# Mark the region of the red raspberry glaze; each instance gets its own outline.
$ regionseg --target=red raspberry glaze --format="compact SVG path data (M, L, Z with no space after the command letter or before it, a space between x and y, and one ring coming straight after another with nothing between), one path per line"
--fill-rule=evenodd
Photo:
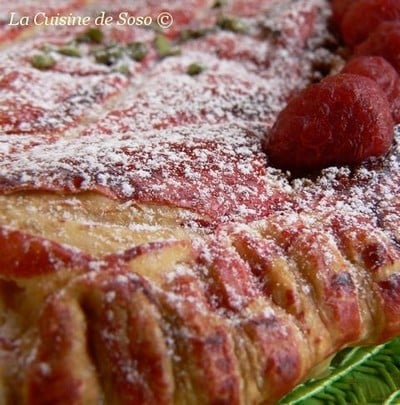
M386 95L390 104L391 109L394 121L396 122L400 122L400 77L392 65L383 58L379 56L360 56L352 59L346 64L341 73L352 73L368 77L376 82Z
M381 56L391 63L398 73L400 73L400 61L399 57L400 53L400 21L392 21L390 22L385 22L379 25L375 31L371 33L367 40L356 47L354 54L359 56L362 55L376 55Z
M375 30L382 22L387 21L400 20L400 0L360 0L351 5L346 11L342 21L341 28L343 38L346 44L350 46L354 46L365 40L371 32Z
M271 163L282 168L297 170L311 170L318 169L332 165L350 165L357 164L370 157L383 155L388 151L393 139L393 122L388 101L382 91L374 81L362 76L350 74L340 74L335 76L327 77L319 83L309 86L289 101L287 107L280 113L274 126L266 138L263 145Z

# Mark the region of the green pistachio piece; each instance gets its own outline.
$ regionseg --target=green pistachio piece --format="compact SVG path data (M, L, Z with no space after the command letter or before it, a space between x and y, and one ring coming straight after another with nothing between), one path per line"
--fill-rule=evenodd
M212 8L220 8L227 5L227 0L215 0L214 4L213 4Z
M84 32L76 37L77 42L84 42L95 43L99 44L103 41L104 35L102 31L98 28L93 27L88 29Z
M71 46L66 46L58 49L57 52L63 55L71 57L80 57L81 55L80 51L77 47Z
M209 31L209 29L205 28L187 28L182 31L180 36L182 41L186 41L187 40L200 38L206 35Z
M175 56L180 54L181 52L180 48L176 46L174 46L168 38L162 35L157 35L154 40L154 45L159 56L162 57Z
M222 15L217 19L217 24L221 29L238 33L242 33L247 31L247 28L243 21L235 17Z
M123 56L123 52L121 47L117 45L110 45L106 47L99 49L94 52L94 56L97 63L100 63L105 65L110 66L114 64Z
M119 66L114 70L117 72L126 75L124 76L129 76L131 73L128 66L124 64Z
M50 55L46 54L37 54L32 57L31 62L32 66L37 69L44 70L50 69L50 68L54 66L56 62L54 58Z
M48 53L54 51L54 47L53 46L48 44L45 44L41 46L40 50L44 52L44 53Z
M131 42L133 43L128 43L126 47L128 55L134 60L138 62L143 60L147 54L148 52L146 45L142 42Z
M198 63L192 63L188 66L187 70L187 74L191 76L194 76L199 74L204 71L205 67Z

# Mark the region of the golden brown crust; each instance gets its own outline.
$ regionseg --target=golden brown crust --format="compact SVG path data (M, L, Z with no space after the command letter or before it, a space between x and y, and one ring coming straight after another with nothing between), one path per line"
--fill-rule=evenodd
M98 257L37 237L3 228L1 234L3 253L0 262L2 273L1 291L4 319L2 329L3 364L2 385L9 391L4 398L20 397L22 402L34 403L38 397L61 404L66 398L74 403L86 403L102 399L106 403L201 403L218 401L224 403L256 403L263 399L272 403L305 377L313 367L345 345L381 341L399 333L398 309L400 304L395 261L396 248L376 230L372 233L358 225L356 233L335 227L335 235L324 231L324 224L307 226L307 218L284 219L279 215L255 224L223 227L216 238L212 236L190 248L187 241L150 243L119 253ZM366 246L381 258L369 270L367 263L373 253L365 253Z

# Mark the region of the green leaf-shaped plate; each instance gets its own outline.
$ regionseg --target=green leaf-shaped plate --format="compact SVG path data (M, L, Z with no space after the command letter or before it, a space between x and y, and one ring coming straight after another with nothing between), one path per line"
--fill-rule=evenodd
M364 405L400 405L400 337L389 342L378 346L352 348L343 350L332 361L329 375L324 378L311 380L299 386L279 402L279 404L292 405L345 405L349 404Z

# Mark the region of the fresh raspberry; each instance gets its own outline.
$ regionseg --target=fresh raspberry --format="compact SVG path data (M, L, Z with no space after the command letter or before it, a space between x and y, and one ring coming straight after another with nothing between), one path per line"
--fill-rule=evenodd
M264 141L263 146L272 164L285 169L300 170L310 170L319 169L332 165L351 165L358 164L370 157L375 157L383 155L388 151L393 140L393 122L388 101L382 91L374 81L366 77L347 73L328 77L316 84L309 86L289 101L287 107L280 113L274 126Z
M376 82L386 95L388 99L391 109L393 118L396 123L400 122L400 77L392 65L383 58L379 56L360 56L352 59L346 64L341 73L352 73L368 77Z
M391 22L387 22L381 23L373 33L371 33L368 39L355 48L354 54L359 56L362 55L375 55L384 57L388 61L389 61L400 75L400 21L393 21Z
M400 0L359 0L350 6L346 11L341 24L341 30L343 38L346 44L352 47L360 43L369 37L367 36L376 29L381 22L389 21L400 20Z
M389 62L388 62L383 58L379 56L361 56L351 59L344 67L341 73L351 73L368 77L375 81L387 95L391 93L396 85L399 78L399 76L396 71Z
M356 1L358 0L333 0L331 5L333 22L338 26L340 26L343 18L346 12L351 5Z

